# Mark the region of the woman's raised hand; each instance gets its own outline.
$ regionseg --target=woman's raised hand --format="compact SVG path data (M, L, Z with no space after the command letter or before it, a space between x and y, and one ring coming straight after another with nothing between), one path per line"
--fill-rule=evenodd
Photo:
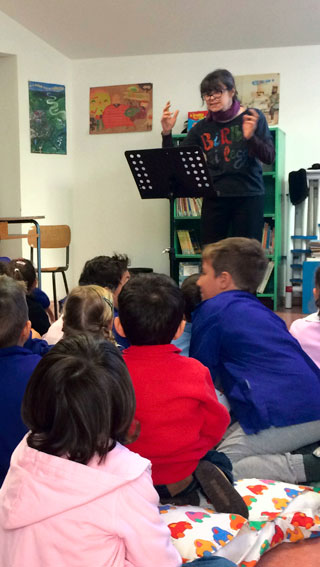
M176 122L177 117L179 112L179 110L174 111L176 112L171 112L170 109L171 104L169 100L165 106L163 110L163 113L161 118L162 132L165 135L169 134L172 130Z

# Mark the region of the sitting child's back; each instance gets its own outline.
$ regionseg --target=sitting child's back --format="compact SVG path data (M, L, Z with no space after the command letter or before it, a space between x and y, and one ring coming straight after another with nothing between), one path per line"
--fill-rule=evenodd
M184 300L180 289L168 276L157 274L150 274L131 278L119 295L119 319L115 321L118 332L126 335L132 345L123 354L133 382L137 403L135 417L141 427L139 438L130 445L130 449L151 460L153 481L160 495L161 500L175 496L171 490L181 494L190 487L200 488L219 511L229 511L245 515L247 511L241 498L237 496L232 486L216 466L216 456L219 462L226 457L210 450L221 440L230 420L228 412L218 401L208 369L196 360L180 356L180 349L169 343L184 331ZM232 481L231 464L227 458L226 470L219 466ZM217 493L229 493L223 502L217 502Z
M8 474L0 494L0 567L29 565L33 567L55 566L60 567L78 566L83 567L111 566L124 567L180 567L182 561L170 541L170 533L159 515L157 495L150 476L150 463L121 445L118 441L125 440L134 415L135 401L131 380L122 358L116 347L105 340L100 341L84 335L63 339L43 358L33 374L27 388L22 407L23 418L30 431L14 452Z

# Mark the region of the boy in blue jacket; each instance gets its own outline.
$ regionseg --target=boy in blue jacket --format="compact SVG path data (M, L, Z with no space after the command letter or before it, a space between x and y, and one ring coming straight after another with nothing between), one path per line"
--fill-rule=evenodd
M283 320L261 303L254 294L264 275L267 263L264 250L257 240L242 238L229 238L206 246L202 256L202 273L198 280L203 302L196 308L193 316L190 355L209 367L214 383L222 388L230 404L234 421L217 449L227 454L233 463L236 478L247 477L266 478L296 483L320 480L320 459L311 455L291 454L304 445L314 443L320 439L320 371L288 331Z
M23 346L30 335L31 323L28 319L28 309L24 287L20 283L3 274L0 278L0 488L9 467L11 454L28 430L21 420L21 404L25 389L31 375L41 358Z

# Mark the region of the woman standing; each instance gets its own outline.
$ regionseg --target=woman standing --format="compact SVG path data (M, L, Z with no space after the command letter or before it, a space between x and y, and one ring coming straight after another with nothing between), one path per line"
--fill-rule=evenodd
M219 68L206 76L202 81L200 87L201 98L206 103L208 112L207 117L195 124L181 144L182 146L199 145L203 150L207 159L207 163L214 189L213 194L203 199L201 222L202 244L215 242L230 236L241 236L261 240L263 221L264 197L265 188L263 183L261 162L270 164L274 161L275 153L272 137L265 118L260 110L242 107L238 99L235 82L231 72ZM165 106L161 120L163 141L163 147L169 147L173 145L171 132L176 122L178 111L171 112L169 100Z

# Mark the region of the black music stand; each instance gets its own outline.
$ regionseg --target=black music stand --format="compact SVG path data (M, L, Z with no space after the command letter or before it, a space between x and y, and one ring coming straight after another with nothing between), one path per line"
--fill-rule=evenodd
M168 198L170 203L170 219L174 214L174 200L179 197L199 197L208 196L214 192L213 187L203 151L199 146L180 147L125 151L125 155L142 199ZM173 274L175 257L174 248L174 234L173 223L170 223L170 247L169 251L170 263L170 273Z

